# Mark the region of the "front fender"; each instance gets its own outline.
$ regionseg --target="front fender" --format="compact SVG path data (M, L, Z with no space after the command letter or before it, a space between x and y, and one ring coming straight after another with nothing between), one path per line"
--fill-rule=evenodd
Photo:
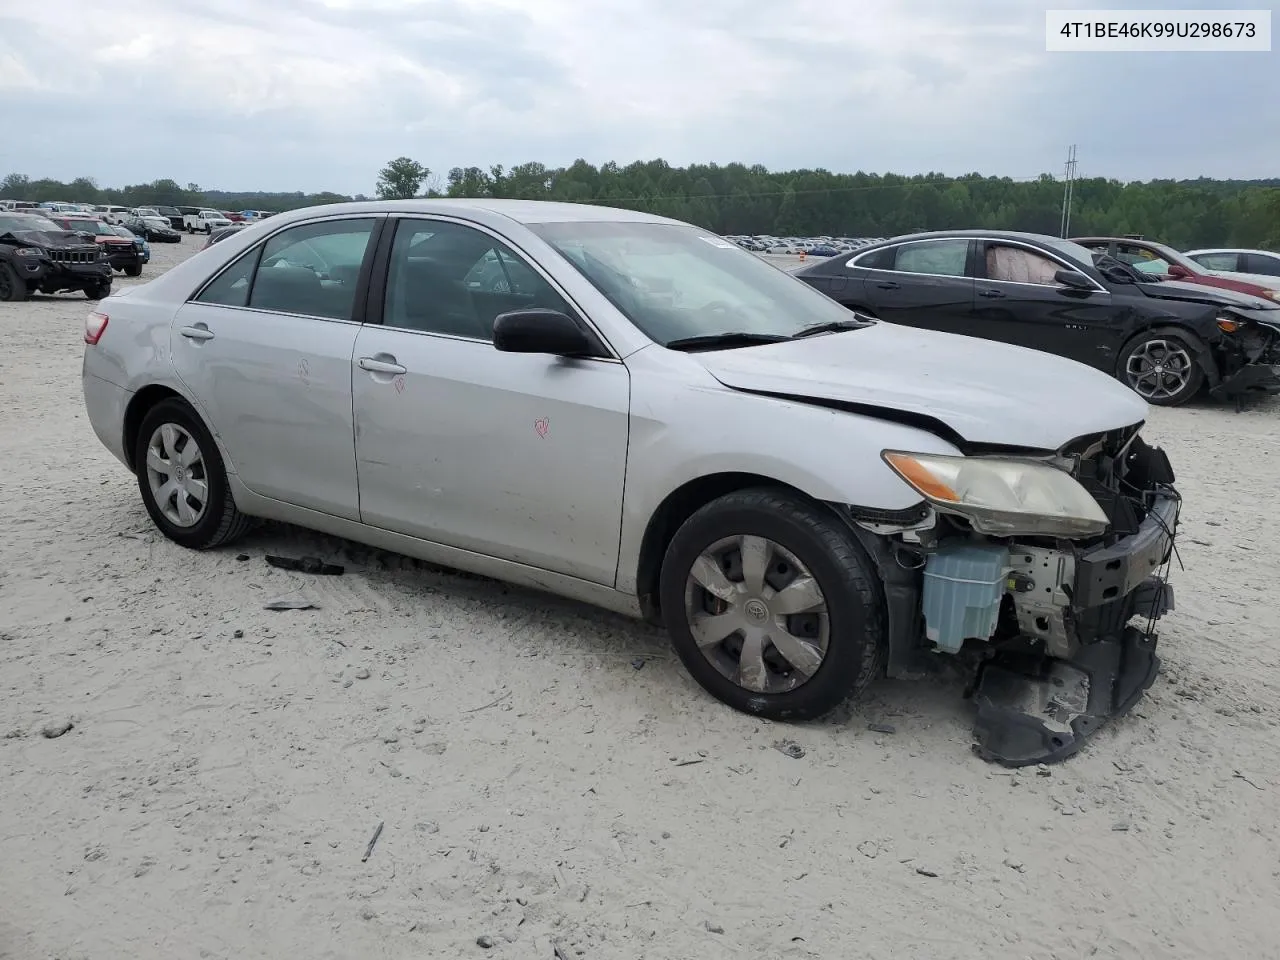
M892 448L957 456L958 448L930 432L869 416L830 409L795 400L779 399L731 390L718 384L673 389L670 382L634 376L629 450L625 485L617 589L630 593L636 591L642 542L652 516L669 495L691 481L714 474L753 474L790 486L817 500L897 511L919 504L921 497L882 461L881 451Z

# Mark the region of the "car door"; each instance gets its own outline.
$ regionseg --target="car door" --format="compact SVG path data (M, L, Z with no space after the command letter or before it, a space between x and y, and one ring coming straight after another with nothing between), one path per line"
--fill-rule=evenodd
M578 316L541 270L506 242L478 226L440 218L405 217L385 240L385 284L376 286L367 322L358 334L353 362L353 393L361 516L363 523L609 586L615 583L628 438L629 373L617 358L567 359L547 355L498 352L491 343L495 316L521 306L547 307Z
M351 362L362 306L375 235L384 218L367 216L310 221L279 231L238 257L177 312L170 339L175 370L220 438L241 481L256 494L348 519L359 519L351 388Z
M868 308L884 321L923 328L962 333L973 306L974 280L967 272L971 241L966 238L932 238L902 243L855 256L850 265L862 284L862 295Z
M1118 314L1126 309L1113 303L1113 295L1106 287L1076 266L1035 247L1011 241L988 239L980 241L973 318L973 335L1064 356L1103 369L1110 369L1124 329ZM1090 286L1087 291L1065 286L1054 277L1063 268L1079 275Z
M1275 277L1280 277L1280 255L1252 252L1243 255L1243 272L1259 275Z

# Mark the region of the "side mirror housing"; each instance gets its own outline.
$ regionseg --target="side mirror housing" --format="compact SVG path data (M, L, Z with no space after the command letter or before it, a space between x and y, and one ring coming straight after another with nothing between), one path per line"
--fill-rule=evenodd
M600 356L603 352L596 338L585 331L570 317L563 312L542 308L530 308L511 311L498 315L495 319L493 329L493 342L496 349L503 352L524 353L542 353L567 357L583 357Z
M1061 269L1056 272L1054 276L1055 280L1061 285L1075 290L1086 291L1090 291L1094 289L1093 285L1082 275L1074 271L1065 269Z

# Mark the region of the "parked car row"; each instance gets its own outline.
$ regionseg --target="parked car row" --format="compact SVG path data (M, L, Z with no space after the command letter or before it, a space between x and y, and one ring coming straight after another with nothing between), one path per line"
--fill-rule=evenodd
M56 201L35 202L12 200L0 201L0 210L17 211L38 211L48 215L92 214L111 224L130 226L133 231L148 234L147 239L168 242L180 242L180 232L209 234L214 230L232 223L261 221L275 214L271 211L261 210L221 211L206 207L158 205L147 207L129 207L112 204L91 204ZM168 234L166 227L175 233Z
M765 253L816 256L835 256L858 248L881 238L855 238L826 236L806 238L778 238L767 235L755 235L749 236L736 235L725 237L748 251Z

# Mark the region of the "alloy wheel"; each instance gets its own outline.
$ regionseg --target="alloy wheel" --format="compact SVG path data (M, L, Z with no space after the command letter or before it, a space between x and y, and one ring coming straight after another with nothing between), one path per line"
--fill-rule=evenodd
M194 437L185 428L173 423L164 423L157 427L152 434L147 447L145 468L150 489L158 507L167 520L179 527L188 528L199 522L207 510L209 497L209 488L203 455Z
M1131 388L1146 399L1154 401L1173 398L1185 390L1192 377L1193 362L1189 353L1181 344L1165 339L1153 339L1140 344L1130 355L1126 364L1126 371Z
M830 623L825 596L815 577L796 556L776 542L763 537L746 535L719 539L700 554L690 569L685 592L685 611L690 631L702 655L727 679L746 690L769 694L790 692L808 681L821 666L828 650Z

